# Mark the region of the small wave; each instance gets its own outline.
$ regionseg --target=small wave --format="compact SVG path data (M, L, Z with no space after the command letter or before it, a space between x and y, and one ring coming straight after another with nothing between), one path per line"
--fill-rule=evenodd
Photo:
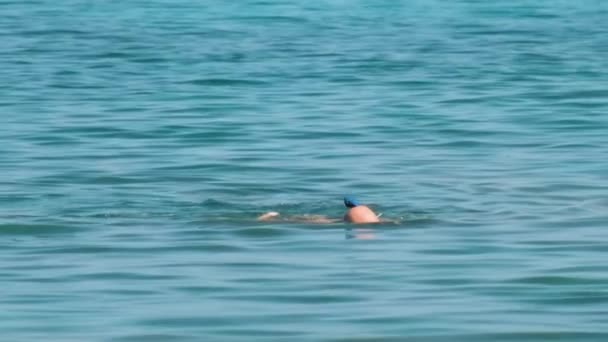
M521 284L544 285L551 286L549 285L560 286L578 286L582 284L596 284L600 285L605 284L605 281L601 279L593 279L580 277L564 276L532 276L528 277L522 277L513 279L509 282Z
M49 36L56 36L54 35L63 36L73 36L86 35L90 32L80 30L68 29L46 29L44 30L33 30L23 31L19 32L20 35L28 37Z
M200 86L228 86L249 85L253 86L258 85L263 85L267 84L267 82L256 80L237 79L217 78L207 78L203 79L196 79L180 82L182 84L188 84Z
M40 224L21 224L15 223L13 224L0 224L0 235L43 235L54 234L69 233L74 231L75 229L73 225Z
M271 22L278 23L295 23L299 24L308 22L308 20L302 17L296 16L291 16L269 15L264 16L260 15L251 15L247 16L239 16L232 19L247 21L257 21L265 23Z

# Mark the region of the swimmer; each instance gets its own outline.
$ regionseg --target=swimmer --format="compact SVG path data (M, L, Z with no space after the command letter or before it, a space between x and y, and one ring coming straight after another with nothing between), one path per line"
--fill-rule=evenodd
M348 210L344 216L344 221L357 224L366 223L376 223L380 222L378 216L368 207L364 205L359 204L357 200L351 197L344 197L344 203Z
M329 218L321 215L309 215L295 216L284 220L288 221L318 223L334 223L342 221L358 224L371 223L377 223L382 222L379 218L369 207L362 205L355 199L351 197L344 197L344 204L348 209L342 220ZM280 213L272 211L259 216L256 220L261 221L272 221L280 218Z

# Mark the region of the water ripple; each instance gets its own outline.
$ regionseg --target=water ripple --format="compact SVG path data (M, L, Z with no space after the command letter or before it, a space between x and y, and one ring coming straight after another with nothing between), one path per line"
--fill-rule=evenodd
M0 324L5 340L118 341L282 340L323 341L515 341L599 341L607 339L606 301L606 190L608 109L605 5L582 2L534 2L430 1L357 3L276 1L210 2L152 0L147 2L3 1L0 25L2 83L0 87L0 254L3 295ZM352 194L394 223L358 226L296 222L256 222L257 215L273 210L290 219L318 215L341 219L343 194Z

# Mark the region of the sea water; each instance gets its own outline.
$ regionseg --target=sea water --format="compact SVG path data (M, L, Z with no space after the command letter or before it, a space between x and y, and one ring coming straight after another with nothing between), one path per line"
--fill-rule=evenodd
M608 3L601 1L438 1L226 1L160 0L142 1L0 1L0 333L3 341L556 341L607 341L608 337ZM302 222L255 222L255 216L272 209L286 217L301 215L343 216L342 195L353 195L395 223L358 228L341 223L318 225Z

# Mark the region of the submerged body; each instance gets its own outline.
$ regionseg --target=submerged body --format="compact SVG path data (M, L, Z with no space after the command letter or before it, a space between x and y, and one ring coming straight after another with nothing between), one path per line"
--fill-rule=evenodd
M360 205L354 198L346 197L344 199L344 203L348 210L343 217L343 221L356 224L373 223L377 223L381 222L378 215L377 215L368 207L364 205ZM313 223L335 223L341 221L340 219L334 219L319 215L302 215L283 219L283 221L308 222ZM257 218L258 221L270 221L279 219L280 214L277 212L269 212L262 215Z
M339 219L334 219L328 218L322 215L298 215L296 216L292 216L284 219L281 221L292 222L298 222L321 223L325 224L326 223L335 223L339 221ZM271 221L281 219L280 214L277 212L271 211L259 216L257 219L259 221Z

